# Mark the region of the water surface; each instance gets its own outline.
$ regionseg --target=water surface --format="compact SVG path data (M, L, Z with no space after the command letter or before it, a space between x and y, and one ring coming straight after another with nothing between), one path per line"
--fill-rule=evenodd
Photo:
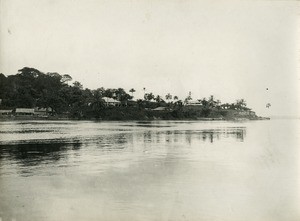
M267 121L223 122L176 121L118 122L63 121L22 121L0 122L0 217L4 220L152 220L221 220L236 221L259 220L263 221L274 220L300 220L299 181L299 120L273 120Z

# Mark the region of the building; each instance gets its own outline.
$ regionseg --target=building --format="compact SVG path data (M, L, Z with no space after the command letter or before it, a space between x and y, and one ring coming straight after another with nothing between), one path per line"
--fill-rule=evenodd
M41 108L37 107L35 108L34 109L34 114L40 116L46 116L50 113L52 112L52 108Z
M34 114L34 109L28 108L16 108L15 114L21 116L26 116L24 115L29 116L33 116Z
M112 98L106 97L101 98L105 101L105 105L108 106L120 106L121 104L121 102Z
M167 107L158 107L154 109L151 110L156 111L164 111L168 110Z
M186 105L201 105L201 102L198 100L187 100L185 104Z
M11 116L12 114L12 110L0 110L0 115L3 116Z

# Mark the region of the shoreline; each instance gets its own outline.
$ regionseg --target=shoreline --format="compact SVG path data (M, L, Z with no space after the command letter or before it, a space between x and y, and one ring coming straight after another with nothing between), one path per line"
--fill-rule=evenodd
M0 121L15 121L22 120L26 121L26 120L30 121L34 120L45 121L100 121L98 122L107 121L112 122L121 121L125 121L123 122L130 121L245 121L266 120L271 120L271 118L269 117L253 117L249 118L245 117L241 118L242 117L230 118L221 117L213 118L209 117L189 118L171 118L167 119L159 118L154 118L134 119L110 119L90 118L80 118L60 117L39 117L25 116L19 117L14 116L12 117L0 117Z

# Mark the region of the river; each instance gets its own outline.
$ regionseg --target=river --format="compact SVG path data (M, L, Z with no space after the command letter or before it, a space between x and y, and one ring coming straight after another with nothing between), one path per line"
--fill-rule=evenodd
M233 122L219 121L152 121L104 122L80 121L0 121L0 221L17 221L96 220L161 220L234 221L293 221L300 220L300 153L299 149L300 127L299 120L287 119L283 120Z

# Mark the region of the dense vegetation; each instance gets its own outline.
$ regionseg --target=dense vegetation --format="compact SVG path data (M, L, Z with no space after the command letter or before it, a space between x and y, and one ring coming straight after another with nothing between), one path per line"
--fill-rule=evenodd
M63 75L53 72L45 73L33 68L24 67L23 69L19 70L17 74L6 76L0 73L0 109L31 108L37 107L44 108L51 108L52 110L50 114L54 116L65 116L73 118L93 118L118 120L129 119L181 119L205 117L228 117L233 110L240 112L250 111L243 99L239 100L231 104L227 103L223 104L212 96L198 100L199 105L195 106L183 105L192 100L190 95L183 100L179 100L177 96L173 96L169 93L163 97L158 95L156 96L152 93L145 93L144 87L144 100L140 99L136 101L132 101L135 89L130 90L131 95L121 88L114 89L110 88L106 89L102 87L95 90L91 90L87 88L84 89L81 83L76 81L71 85L72 77L69 75ZM120 101L119 107L105 105L104 97L108 97ZM163 111L152 111L158 107L164 107Z

